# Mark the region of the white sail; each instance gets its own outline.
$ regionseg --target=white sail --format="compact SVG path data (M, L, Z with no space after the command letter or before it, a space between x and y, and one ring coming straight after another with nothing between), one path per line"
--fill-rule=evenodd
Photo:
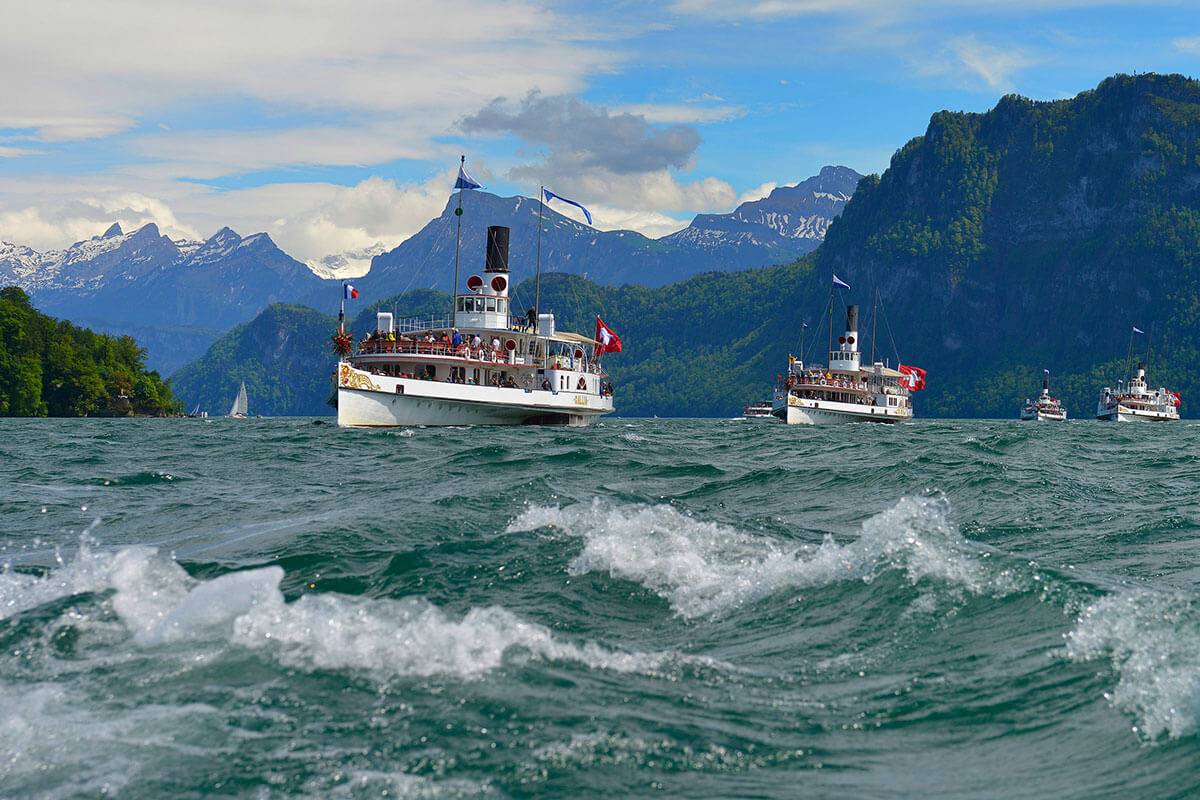
M248 410L248 399L244 380L240 385L239 391L234 401L229 414L230 417L246 417Z

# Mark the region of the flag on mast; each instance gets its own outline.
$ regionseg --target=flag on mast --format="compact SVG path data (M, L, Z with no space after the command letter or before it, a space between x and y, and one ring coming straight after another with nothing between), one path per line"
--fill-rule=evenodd
M484 187L477 181L467 173L464 166L461 163L454 189L477 189Z
M563 197L543 188L544 195L546 200L556 199L574 206L583 211L589 225L592 225L592 217L589 211L581 204L575 201Z
M352 285L347 283L343 285L344 295L343 299L357 299L359 295L358 290Z
M596 354L608 352L621 352L621 342L619 336L613 331L605 325L601 318L597 315L595 339L597 340Z
M918 391L925 388L925 378L927 374L927 370L917 367L900 364L897 369L901 374L900 382L911 391Z
M849 284L848 284L837 277L836 274L833 274L833 286L836 288L843 288L849 290L850 288Z

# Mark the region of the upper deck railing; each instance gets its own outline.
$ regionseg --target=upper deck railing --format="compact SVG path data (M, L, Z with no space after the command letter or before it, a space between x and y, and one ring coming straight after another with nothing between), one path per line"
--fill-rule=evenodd
M356 355L383 355L396 354L447 357L458 358L469 361L488 363L534 366L558 369L568 369L600 375L602 371L600 364L584 359L574 359L566 355L551 355L546 364L527 355L518 355L515 362L510 362L508 351L502 347L494 348L484 341L477 348L467 341L456 346L449 342L439 340L431 341L401 337L396 339L378 338L366 338L359 341Z

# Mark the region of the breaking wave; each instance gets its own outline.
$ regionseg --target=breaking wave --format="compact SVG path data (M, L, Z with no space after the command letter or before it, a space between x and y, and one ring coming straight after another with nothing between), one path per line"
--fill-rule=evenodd
M668 505L609 506L599 501L567 508L531 506L507 527L510 532L550 528L584 539L583 551L570 564L572 574L600 572L639 583L667 600L677 615L691 618L723 612L760 600L782 589L817 586L845 580L870 581L887 570L901 570L913 584L925 578L942 581L978 594L1012 592L1019 586L1009 573L985 568L986 552L962 538L948 520L949 506L944 497L905 497L891 508L865 521L855 541L840 545L828 534L818 546L764 534L752 535L721 524L697 520Z

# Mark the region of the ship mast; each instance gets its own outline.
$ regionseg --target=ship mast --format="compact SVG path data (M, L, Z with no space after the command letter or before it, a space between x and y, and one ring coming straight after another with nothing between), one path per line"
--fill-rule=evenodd
M537 241L536 256L535 291L535 301L533 311L533 320L527 320L527 324L530 324L535 335L537 334L540 320L540 246L543 223L544 190L544 186L539 186L539 221Z
M454 280L450 294L452 303L451 324L454 324L457 302L456 294L458 289L459 271L459 252L461 237L462 201L462 196L464 187L459 184L458 191L458 206L455 211L457 219L456 244L455 265ZM460 156L460 171L465 168L465 154Z

